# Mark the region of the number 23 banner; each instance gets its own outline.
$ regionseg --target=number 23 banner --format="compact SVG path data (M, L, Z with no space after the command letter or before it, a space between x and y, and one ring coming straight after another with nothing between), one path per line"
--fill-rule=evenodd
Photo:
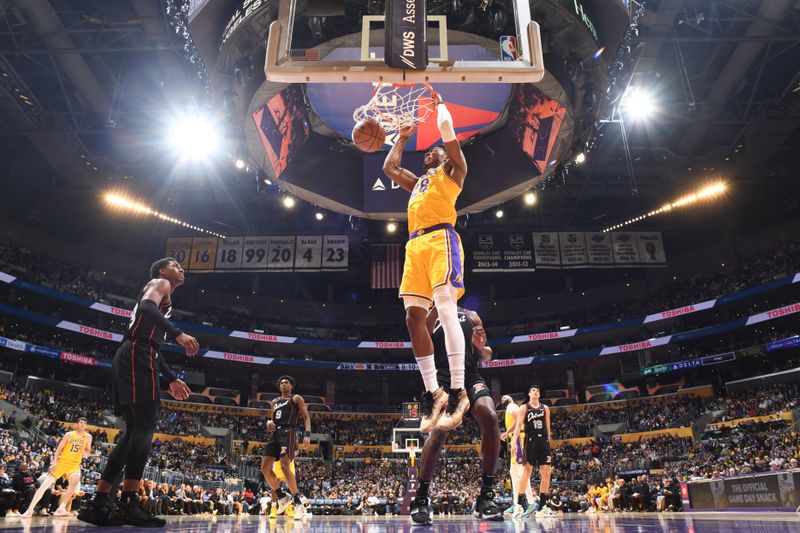
M197 272L268 271L314 271L347 270L349 265L349 241L346 235L319 235L315 236L262 236L215 238L210 237L196 238L167 238L166 255L178 258L187 270Z

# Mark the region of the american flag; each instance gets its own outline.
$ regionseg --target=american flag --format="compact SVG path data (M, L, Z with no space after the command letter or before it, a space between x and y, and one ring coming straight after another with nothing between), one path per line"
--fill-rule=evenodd
M402 244L382 244L371 246L371 264L370 289L378 289L399 288L403 270L404 249Z
M320 61L320 48L312 48L310 49L289 49L289 59L292 61Z

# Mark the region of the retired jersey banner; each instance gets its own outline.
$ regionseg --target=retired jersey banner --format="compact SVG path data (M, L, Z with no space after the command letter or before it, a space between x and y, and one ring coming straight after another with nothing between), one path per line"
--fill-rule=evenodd
M513 233L479 233L471 247L471 266L473 272L523 272L535 270L535 263L533 257L533 246L531 235L525 232L517 232Z
M583 232L559 232L559 241L562 263L563 268L573 268L586 267L588 262L585 238Z
M291 236L247 236L222 238L212 237L190 238L168 238L166 250L167 256L175 257L187 270L192 272L299 271L348 270L348 235Z
M662 236L660 232L638 232L635 234L638 247L640 263L644 265L661 266L666 266L666 257L663 244Z
M532 234L535 255L536 267L542 269L556 269L561 268L561 259L560 250L557 232L539 232Z

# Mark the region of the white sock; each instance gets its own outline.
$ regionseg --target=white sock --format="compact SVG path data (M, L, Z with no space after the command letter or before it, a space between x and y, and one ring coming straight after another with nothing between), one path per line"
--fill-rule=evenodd
M456 299L456 290L449 286L439 286L434 291L434 300L440 323L445 335L445 345L448 355L448 363L451 381L450 385L452 389L459 389L464 388L465 356L466 343L465 336L459 321Z
M451 389L463 389L465 382L465 356L464 352L456 352L448 355L448 359L451 381L450 385Z
M439 387L437 376L437 370L435 364L434 355L422 357L416 359L424 384L426 392L435 392Z

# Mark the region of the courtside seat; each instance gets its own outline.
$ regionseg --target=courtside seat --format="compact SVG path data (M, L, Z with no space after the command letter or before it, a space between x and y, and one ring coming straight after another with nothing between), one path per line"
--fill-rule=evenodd
M554 406L556 406L577 405L577 399L573 397L569 398L562 398L555 400Z
M201 394L193 393L189 395L187 402L206 404L211 404L214 402L208 396Z
M260 409L271 409L271 404L268 402L260 400L250 400L248 404L248 407Z

